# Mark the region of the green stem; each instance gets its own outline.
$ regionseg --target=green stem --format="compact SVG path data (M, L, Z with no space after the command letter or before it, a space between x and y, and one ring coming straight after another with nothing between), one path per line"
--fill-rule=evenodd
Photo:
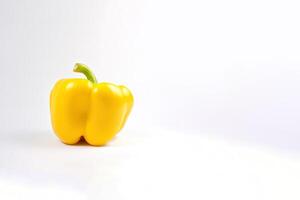
M80 63L76 63L73 70L75 72L79 72L84 74L88 80L92 82L93 83L97 83L97 80L95 76L91 70L85 65Z

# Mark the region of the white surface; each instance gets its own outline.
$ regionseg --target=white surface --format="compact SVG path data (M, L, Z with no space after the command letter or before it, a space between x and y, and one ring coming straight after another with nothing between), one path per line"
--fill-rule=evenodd
M254 146L244 145L208 138L203 138L196 134L191 135L172 132L155 131L151 132L125 132L121 135L107 147L73 146L64 145L55 139L51 133L45 132L29 132L5 134L0 141L0 154L1 158L0 173L0 199L51 199L55 198L68 199L159 199L197 199L216 200L220 199L237 200L244 199L255 200L299 199L300 173L300 162L299 157L279 153L273 150L259 148Z

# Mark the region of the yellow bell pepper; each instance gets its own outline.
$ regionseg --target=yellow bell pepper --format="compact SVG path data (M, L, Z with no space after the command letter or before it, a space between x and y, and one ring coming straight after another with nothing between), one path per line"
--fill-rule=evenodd
M76 63L73 71L83 73L88 79L62 79L57 82L51 92L50 99L50 103L51 119L53 130L63 143L70 144L75 144L79 142L79 140L84 139L91 145L99 146L104 145L108 142L122 129L131 110L133 105L133 97L129 89L124 86L120 86L107 82L98 83L94 75L86 65Z

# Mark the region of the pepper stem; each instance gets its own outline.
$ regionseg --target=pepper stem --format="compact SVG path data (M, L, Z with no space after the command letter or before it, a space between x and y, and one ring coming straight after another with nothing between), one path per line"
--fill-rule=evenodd
M93 83L97 83L97 80L95 76L91 70L85 65L80 63L76 63L73 69L74 73L75 72L83 73L86 77L87 79Z

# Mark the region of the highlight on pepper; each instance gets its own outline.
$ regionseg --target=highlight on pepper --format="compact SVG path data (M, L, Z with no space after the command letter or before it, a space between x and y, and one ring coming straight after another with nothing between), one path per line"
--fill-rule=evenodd
M98 83L96 77L86 65L77 62L73 70L75 72L83 73L87 79L82 79L76 78L59 80L55 85L50 94L50 110L52 127L55 133L62 142L66 144L76 144L83 138L89 145L100 146L107 144L123 127L130 113L133 106L133 96L129 89L124 86L106 82Z

